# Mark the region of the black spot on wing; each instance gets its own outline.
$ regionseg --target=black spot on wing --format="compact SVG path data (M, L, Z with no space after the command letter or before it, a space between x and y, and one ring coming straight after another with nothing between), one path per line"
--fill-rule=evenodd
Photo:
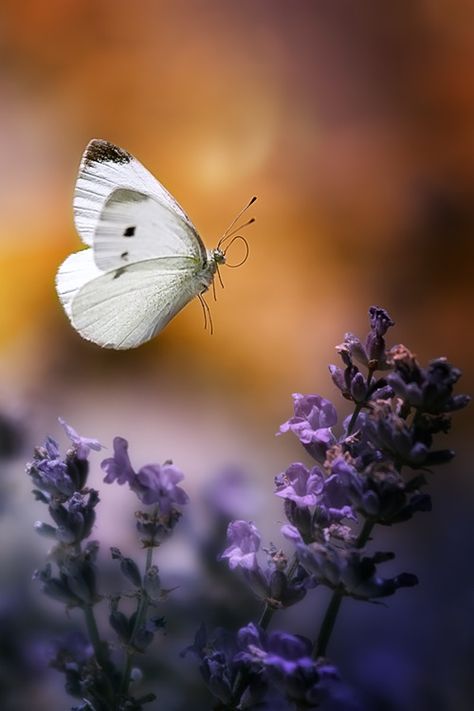
M104 140L95 139L90 142L86 149L84 156L84 164L87 165L94 162L112 162L118 164L128 164L133 158L129 153L117 146Z
M117 279L118 278L125 273L126 269L125 265L124 267L122 267L118 268L114 274L113 279Z
M120 255L122 259L127 259L129 254L129 252L127 251L124 252L120 254L122 255Z
M134 236L136 228L135 226L131 226L126 228L123 234L123 236L127 237L131 237Z

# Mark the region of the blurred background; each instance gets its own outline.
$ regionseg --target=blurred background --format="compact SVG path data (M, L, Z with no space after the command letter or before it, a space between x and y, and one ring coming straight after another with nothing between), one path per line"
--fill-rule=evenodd
M197 505L186 526L199 537L205 510L203 490L215 490L217 474L234 466L246 473L252 488L238 515L254 519L267 537L279 543L280 506L271 494L274 475L304 455L290 438L273 438L278 426L292 414L290 392L315 392L338 400L326 370L346 330L365 336L369 305L385 306L397 324L389 340L406 344L423 361L444 354L465 372L460 391L473 393L472 307L474 200L474 7L464 0L419 0L394 3L266 0L127 1L3 0L0 10L0 370L5 434L0 531L4 619L20 609L22 624L11 629L8 639L41 636L41 623L55 614L66 625L62 611L40 599L30 577L47 550L46 542L34 536L31 524L45 512L30 496L30 481L22 474L26 458L47 433L60 437L57 415L109 447L116 433L129 438L135 466L171 458L186 472L186 489ZM207 246L212 248L240 208L255 194L255 224L246 232L251 256L241 269L222 271L225 284L212 308L215 335L204 331L200 304L195 300L152 342L133 352L110 352L83 341L72 329L56 298L54 279L59 262L82 245L73 228L71 202L80 156L91 137L106 138L134 154L169 189L190 216ZM369 710L471 709L473 688L468 656L474 652L472 551L474 491L469 463L472 407L457 416L449 444L459 457L433 479L434 512L382 534L383 544L398 552L397 569L417 572L422 583L415 591L402 591L383 607L346 603L330 650L348 680L361 690ZM107 545L134 546L133 503L126 491L103 491L96 534ZM12 709L27 709L33 692L37 709L68 708L60 676L39 668L28 656L29 684L8 697ZM192 555L169 555L170 575L192 574ZM190 708L184 700L169 699L167 709ZM90 483L102 486L98 466ZM0 681L12 673L2 668Z

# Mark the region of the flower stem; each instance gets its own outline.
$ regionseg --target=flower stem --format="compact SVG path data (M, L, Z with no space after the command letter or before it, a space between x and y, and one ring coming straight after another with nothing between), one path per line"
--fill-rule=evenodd
M137 611L134 625L128 645L121 684L121 690L122 694L127 694L129 685L133 659L134 655L133 646L137 632L141 627L146 616L149 601L148 596L143 586L140 592L140 599L137 607ZM147 550L145 569L145 577L152 565L153 553L153 548L151 545Z
M258 624L262 629L266 629L269 624L274 612L273 608L267 604L266 604L263 609L262 613L259 619Z
M333 630L344 594L341 590L335 590L332 596L325 614L323 620L318 637L313 649L313 656L315 659L325 655L328 644ZM367 518L364 524L355 543L355 548L360 549L365 545L369 538L375 522Z
M347 433L348 435L351 434L356 422L358 416L362 408L362 404L357 404L352 415L348 428Z
M83 607L86 624L89 637L92 644L97 661L102 667L106 661L107 661L104 654L104 645L100 638L94 612L92 606L88 605Z
M342 592L336 590L332 596L324 617L316 643L313 649L313 656L315 659L324 655L332 633L343 596Z

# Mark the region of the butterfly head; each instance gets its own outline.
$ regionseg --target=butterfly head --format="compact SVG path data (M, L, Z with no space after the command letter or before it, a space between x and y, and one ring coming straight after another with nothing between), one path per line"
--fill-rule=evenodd
M211 249L211 253L210 257L213 262L217 265L220 265L225 264L226 260L225 252L219 248Z

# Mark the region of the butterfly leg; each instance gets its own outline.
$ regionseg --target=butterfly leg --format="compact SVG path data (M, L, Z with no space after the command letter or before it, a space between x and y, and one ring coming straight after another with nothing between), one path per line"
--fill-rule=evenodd
M211 313L209 306L205 300L202 293L199 293L198 296L203 310L204 318L204 327L206 331L209 324L210 335L213 335L213 325Z

